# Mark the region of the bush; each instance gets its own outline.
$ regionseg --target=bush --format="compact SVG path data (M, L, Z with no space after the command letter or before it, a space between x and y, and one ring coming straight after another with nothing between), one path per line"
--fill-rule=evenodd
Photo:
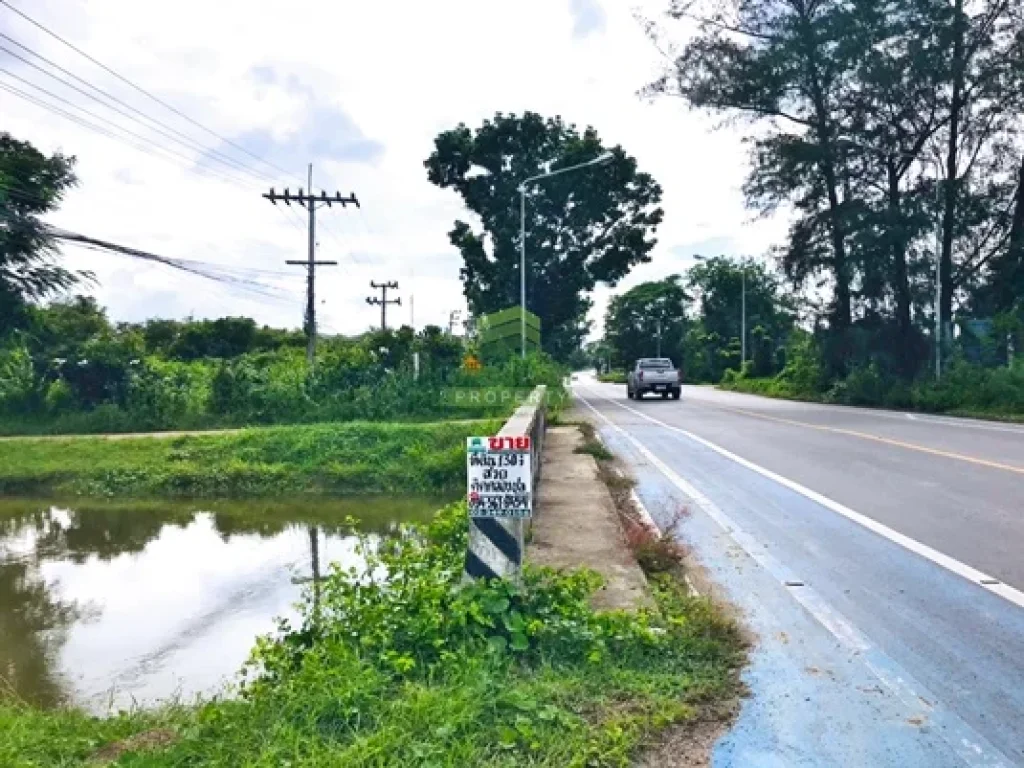
M513 359L475 371L461 369L461 341L432 332L417 337L405 328L399 332L376 333L361 340L324 340L312 371L307 367L304 349L282 343L273 351L252 352L225 359L170 360L153 355L136 357L143 334L92 338L77 346L74 357L34 361L25 347L0 351L0 412L8 416L0 426L1 432L102 432L119 423L121 431L363 420L409 420L437 418L451 414L441 397L443 387L504 387L526 389L544 383L558 395L566 370L543 354ZM497 405L492 411L469 414L475 416L495 416L508 410ZM414 350L420 354L420 375L416 380L412 360ZM165 344L168 335L161 326L160 343Z

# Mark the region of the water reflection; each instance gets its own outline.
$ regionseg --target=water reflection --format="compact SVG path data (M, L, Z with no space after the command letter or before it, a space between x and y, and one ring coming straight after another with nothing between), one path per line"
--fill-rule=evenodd
M402 521L426 518L439 504L439 500L402 498L258 503L222 502L197 504L137 502L61 504L27 500L0 500L0 696L14 696L45 706L70 701L97 710L215 691L231 679L248 654L255 636L272 629L274 616L291 616L304 584L316 580L327 563L354 564L353 542L342 522L348 516L358 517L361 529L385 534Z

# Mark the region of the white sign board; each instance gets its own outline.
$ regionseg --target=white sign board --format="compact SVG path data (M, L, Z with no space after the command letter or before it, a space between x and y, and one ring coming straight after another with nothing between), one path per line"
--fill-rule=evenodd
M532 516L532 466L531 443L529 436L517 437L467 437L467 497L470 517L503 518L528 518Z

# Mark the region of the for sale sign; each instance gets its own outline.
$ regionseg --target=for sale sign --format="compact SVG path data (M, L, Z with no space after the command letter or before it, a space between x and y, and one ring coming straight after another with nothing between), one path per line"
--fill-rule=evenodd
M532 462L530 437L500 437L467 437L467 494L470 516L493 518L527 518L532 516Z

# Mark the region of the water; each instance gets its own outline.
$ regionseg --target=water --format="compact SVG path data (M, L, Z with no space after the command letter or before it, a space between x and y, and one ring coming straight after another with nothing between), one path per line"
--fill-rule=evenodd
M348 516L357 517L361 529L387 535L400 522L427 518L442 503L436 499L404 497L400 499L303 500L264 502L69 502L0 499L0 697L12 695L42 707L70 703L98 712L223 692L248 656L256 636L275 629L275 617L296 617L295 605L314 572L326 572L328 563L357 564L353 538L338 524Z

